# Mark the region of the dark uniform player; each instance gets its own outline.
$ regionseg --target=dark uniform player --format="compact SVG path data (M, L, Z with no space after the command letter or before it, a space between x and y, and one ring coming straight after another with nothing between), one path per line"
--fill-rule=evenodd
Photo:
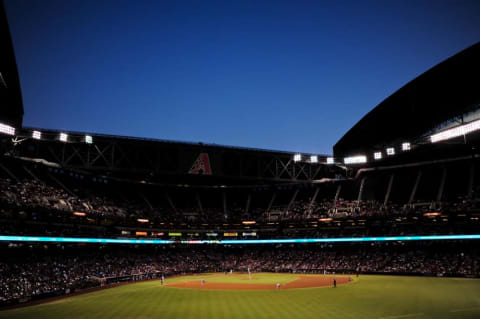
M333 287L336 288L337 284L336 279L334 279L333 282Z

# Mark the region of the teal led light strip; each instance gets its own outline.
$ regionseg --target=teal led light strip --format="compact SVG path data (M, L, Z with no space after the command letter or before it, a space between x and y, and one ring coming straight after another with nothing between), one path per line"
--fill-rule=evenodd
M480 234L473 235L442 235L420 236L401 236L379 237L360 237L338 238L317 238L295 239L245 239L223 240L181 240L177 241L173 240L139 239L119 239L97 238L52 237L22 236L0 236L0 241L9 242L38 242L61 243L90 243L113 244L147 244L162 245L178 243L185 244L227 244L231 245L240 244L280 244L303 243L324 243L347 242L372 242L395 241L408 241L431 240L467 240L480 239Z

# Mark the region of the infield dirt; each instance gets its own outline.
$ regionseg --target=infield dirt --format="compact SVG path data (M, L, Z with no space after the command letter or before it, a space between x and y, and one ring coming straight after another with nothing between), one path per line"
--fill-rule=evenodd
M298 275L296 280L286 283L281 284L278 289L275 284L263 284L252 282L241 283L215 282L209 282L207 277L204 283L199 279L194 279L165 284L165 286L179 288L202 289L233 290L261 290L284 289L310 288L330 286L333 286L333 282L334 278L331 276L320 276ZM353 281L350 277L335 277L337 285L345 284Z

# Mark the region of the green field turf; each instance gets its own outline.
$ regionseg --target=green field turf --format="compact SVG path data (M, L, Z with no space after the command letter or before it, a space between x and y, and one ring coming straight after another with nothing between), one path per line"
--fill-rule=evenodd
M0 318L34 318L38 319L75 318L99 318L132 319L167 318L193 319L236 318L240 319L285 318L364 318L368 319L377 318L393 319L412 318L480 318L480 280L442 278L380 276L360 276L359 281L334 288L329 287L285 290L242 291L201 290L161 287L158 281L140 283L94 292L40 305L0 312ZM289 279L285 275L275 278L275 274L253 274L264 280L280 281ZM187 278L172 278L166 282L181 281ZM233 279L223 275L214 278ZM210 277L207 274L190 278Z

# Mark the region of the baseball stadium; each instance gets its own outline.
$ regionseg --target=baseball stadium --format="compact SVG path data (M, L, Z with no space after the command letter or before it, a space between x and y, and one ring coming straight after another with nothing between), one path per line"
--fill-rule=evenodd
M24 109L13 45L4 8L0 12L0 38L3 48L0 61L0 318L81 318L85 319L212 318L386 318L480 318L480 95L477 78L480 73L480 43L476 43L421 74L374 107L333 146L333 154L312 154L202 143L192 143L23 126Z

